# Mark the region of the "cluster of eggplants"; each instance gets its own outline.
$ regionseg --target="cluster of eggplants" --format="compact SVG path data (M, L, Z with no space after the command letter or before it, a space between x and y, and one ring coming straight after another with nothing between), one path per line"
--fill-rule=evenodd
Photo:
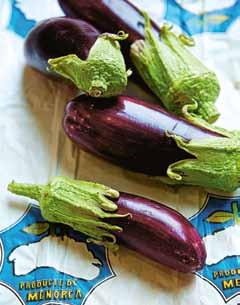
M150 91L131 62L130 55L130 46L136 40L144 37L144 19L139 9L129 2L124 0L118 0L107 3L106 1L89 1L58 1L68 17L56 17L45 20L37 24L29 34L25 40L24 51L27 64L32 67L48 75L58 76L48 69L48 59L55 58L71 54L75 54L84 61L87 57L90 50L100 34L104 32L116 33L121 29L129 35L127 40L121 42L121 47L126 63L134 72L131 78L132 81L140 85L145 91L150 92ZM156 23L152 20L153 32L158 36L160 29ZM127 18L124 12L128 11Z
M102 32L111 32L116 33L121 29L129 35L127 40L121 43L122 50L127 65L133 70L133 74L131 80L140 85L145 91L149 92L149 89L133 64L130 58L130 47L134 41L144 38L144 18L140 9L128 0L116 0L112 1L102 0L87 0L89 1L81 0L58 0L59 3L66 16L75 18L79 18L90 23ZM159 36L160 28L151 18L152 30L154 35Z
M193 138L216 137L216 133L199 128L169 114L153 105L126 97L119 97L97 101L85 96L80 96L67 105L64 121L64 128L68 136L83 149L130 169L152 175L161 175L165 173L169 164L188 157L188 153L178 148L174 140L166 137L165 130L173 131L185 139L189 140ZM81 18L85 20L64 17L52 18L41 23L31 31L25 42L25 57L28 64L44 73L50 73L47 69L48 59L75 53L82 59L86 59L90 49L101 32L109 31L116 32L120 29L125 31L130 35L123 49L125 57L129 57L129 46L136 40L144 37L144 20L141 13L136 7L126 0L104 1L59 0L60 5L68 16ZM124 231L115 233L118 241L154 260L182 272L192 272L202 268L206 258L206 252L202 240L197 231L186 218L177 212L165 206L150 200L132 195L122 193L116 202L118 206L118 214L132 214L131 218L112 219L108 222L122 226ZM156 35L160 32L158 27L153 21L153 28Z

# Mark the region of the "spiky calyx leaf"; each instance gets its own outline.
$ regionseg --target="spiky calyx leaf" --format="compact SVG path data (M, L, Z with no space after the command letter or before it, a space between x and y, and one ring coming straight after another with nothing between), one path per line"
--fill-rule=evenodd
M107 218L120 218L129 216L116 214L118 208L115 202L111 200L119 198L119 192L101 184L91 182L76 180L65 177L56 177L46 185L35 185L12 182L8 186L8 190L16 194L26 196L35 199L39 201L42 214L44 218L50 222L56 222L65 224L80 232L85 234L89 237L88 241L94 242L98 244L102 244L109 248L116 250L117 248L114 232L118 231L122 231L122 228L116 225L112 225L105 221Z
M55 72L72 81L80 90L93 97L109 97L121 94L126 88L128 81L128 76L132 74L130 70L126 71L126 67L124 58L121 52L120 45L118 41L126 39L129 36L122 31L117 34L113 34L105 33L99 36L95 43L90 50L87 60L81 60L80 58L73 54L49 60L48 62L51 71Z
M149 87L160 99L166 109L178 115L182 116L198 125L204 125L204 121L211 123L215 122L219 116L219 114L215 106L215 102L220 92L220 86L215 73L211 71L206 67L188 50L186 46L193 45L193 40L183 35L177 36L168 25L164 25L161 30L161 41L155 37L151 29L151 23L148 15L144 12L145 20L145 40L136 41L131 47L131 57L134 64L142 77Z

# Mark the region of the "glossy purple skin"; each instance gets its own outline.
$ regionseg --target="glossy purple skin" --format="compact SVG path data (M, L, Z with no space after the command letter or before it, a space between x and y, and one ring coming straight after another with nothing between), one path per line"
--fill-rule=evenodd
M67 16L78 17L85 20L89 22L95 26L103 32L118 32L119 30L123 30L129 34L128 43L130 44L139 39L144 39L144 19L139 9L134 5L127 0L59 0L59 4ZM156 35L159 35L160 29L156 23L152 20L153 30Z
M46 20L40 23L30 32L25 41L24 50L26 61L28 65L46 74L52 74L47 69L49 59L67 55L70 54L75 54L84 60L88 56L90 48L92 47L100 33L97 29L85 21L82 20L64 17L58 17Z
M177 161L193 157L178 147L173 139L166 136L166 131L182 137L187 140L214 137L220 137L217 133L195 126L183 119L170 114L157 105L150 104L130 97L124 96L115 97L110 99L95 99L82 95L67 104L63 123L65 132L73 142L77 143L82 149L101 157L125 168L153 176L164 176L169 165Z
M122 232L115 233L120 244L123 244L129 248L136 251L153 260L181 272L193 272L203 268L206 258L206 252L204 244L195 227L182 215L176 211L162 204L145 198L123 193L121 193L119 198L116 202L118 206L118 214L126 214L130 213L132 217L120 219L116 219L109 221L113 224L117 224L123 228Z

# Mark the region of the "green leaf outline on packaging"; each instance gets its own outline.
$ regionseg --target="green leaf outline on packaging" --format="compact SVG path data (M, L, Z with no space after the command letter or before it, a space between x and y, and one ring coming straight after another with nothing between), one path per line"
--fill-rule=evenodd
M42 234L47 232L49 230L50 226L48 222L37 222L35 223L34 223L24 228L23 229L24 232L29 234L38 235L42 235Z
M222 211L218 211L214 213L209 215L207 219L205 220L211 223L224 223L230 220L233 220L234 218L233 213L229 212Z
M238 202L236 201L232 201L231 204L232 208L232 212L229 212L221 210L215 212L209 215L205 220L210 223L223 223L233 220L234 224L236 225L240 225L240 220L239 213Z

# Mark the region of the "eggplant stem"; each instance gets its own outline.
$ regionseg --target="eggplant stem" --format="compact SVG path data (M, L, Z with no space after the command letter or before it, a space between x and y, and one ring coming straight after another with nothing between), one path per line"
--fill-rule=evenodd
M41 198L41 194L44 186L35 184L15 183L17 182L12 181L8 186L8 190L13 193L19 195L25 196L35 200L39 200Z

